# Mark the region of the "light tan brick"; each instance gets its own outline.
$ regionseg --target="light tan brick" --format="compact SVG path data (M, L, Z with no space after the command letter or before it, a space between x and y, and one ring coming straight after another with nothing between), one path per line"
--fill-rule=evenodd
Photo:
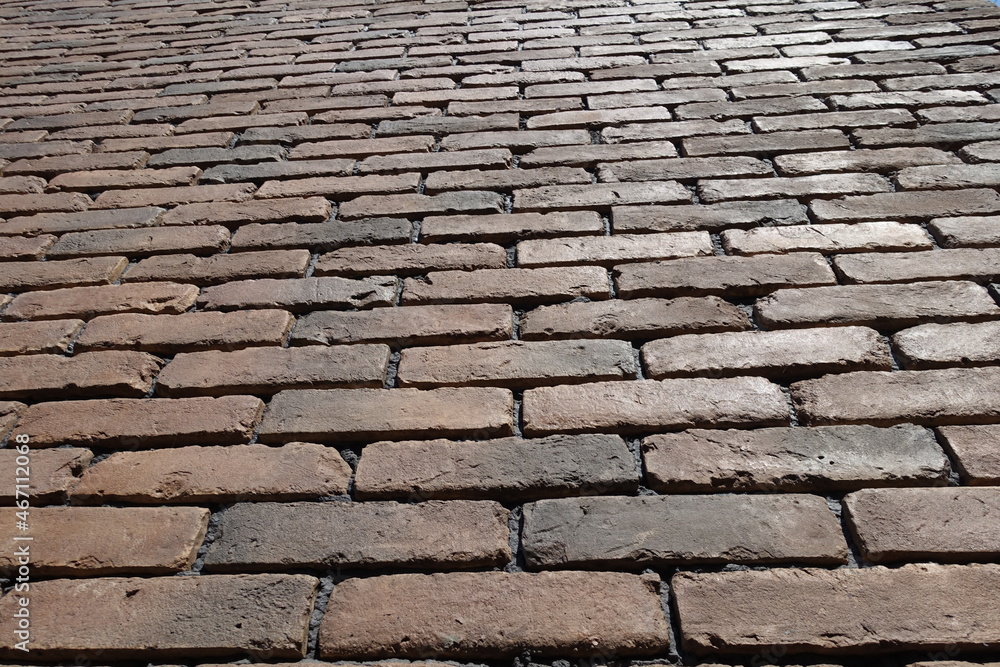
M485 269L472 272L454 271L432 272L424 278L409 278L404 281L403 304L505 301L515 301L521 303L543 303L547 301L560 301L582 296L598 299L607 298L610 292L606 269L598 267L570 267L564 268L510 269Z
M59 355L30 355L0 358L0 398L29 398L40 399L109 396L142 397L149 391L162 363L160 359L142 352L122 351L84 353L71 357Z
M21 294L2 313L8 319L57 319L71 317L90 317L103 314L136 312L178 314L193 306L198 295L196 286L165 282L140 285L113 285L86 287L77 287Z
M871 222L870 223L807 225L783 227L759 227L748 230L726 230L721 233L721 242L728 253L742 255L810 251L829 253L931 249L933 244L925 231L916 225L893 222Z
M30 452L30 476L29 486L30 500L35 503L60 503L64 501L67 491L77 483L79 474L84 471L90 463L93 455L88 449L68 447L55 449L41 449ZM6 469L16 473L17 459L20 455L14 448L0 449L0 464ZM4 504L9 504L15 500L16 488L14 484L8 484L0 493ZM5 435L9 428L6 424L2 430ZM6 421L0 418L0 424Z
M708 232L679 232L671 234L652 234L565 238L520 241L517 246L517 260L519 266L530 267L553 266L577 264L597 264L608 265L628 261L640 261L714 254Z
M83 322L79 320L56 320L52 321L0 323L0 356L39 353L64 353L69 345L76 338L83 326Z

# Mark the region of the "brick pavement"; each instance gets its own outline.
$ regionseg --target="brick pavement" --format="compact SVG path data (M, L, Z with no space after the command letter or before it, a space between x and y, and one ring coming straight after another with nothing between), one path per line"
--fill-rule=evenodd
M379 661L381 666L640 667L647 665L1000 666L1000 54L1000 8L979 0L0 0L0 660L9 665L202 665ZM28 502L17 494L16 477L30 477Z

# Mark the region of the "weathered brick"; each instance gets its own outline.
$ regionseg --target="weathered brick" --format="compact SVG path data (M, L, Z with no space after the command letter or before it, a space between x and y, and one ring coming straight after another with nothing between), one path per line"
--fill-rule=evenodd
M1000 248L961 248L911 253L870 253L839 256L834 260L838 271L847 283L881 283L941 279L985 280L995 275L997 263L1000 259Z
M699 119L706 118L721 119L776 114L789 114L801 112L826 111L829 107L813 97L802 96L798 97L763 98L731 102L703 102L681 105L675 110L676 118L683 120Z
M638 476L632 456L622 439L613 435L592 435L566 436L558 435L536 439L508 438L475 442L458 442L443 440L374 443L366 446L359 464L354 486L355 495L359 500L386 499L482 499L525 500L582 494L633 493L638 487Z
M11 218L0 228L0 234L25 234L32 235L78 231L94 229L147 227L159 224L159 219L164 209L153 207L144 208L86 211L75 213L47 213Z
M418 575L405 574L353 579L336 586L320 629L319 656L330 659L375 659L385 657L421 658L429 654L445 658L476 658L511 657L529 648L541 655L590 655L600 651L623 655L640 655L664 652L669 646L669 628L661 610L657 583L650 578L620 573L553 572L536 574L495 572ZM524 624L525 609L531 609L535 623ZM593 604L579 605L580 599L593 600Z
M1000 384L1000 369L994 367L884 372L856 372L803 381L792 385L792 397L801 416L811 424L854 423L888 424L909 421L933 424L955 424L1000 421L1000 405L996 398Z
M239 165L223 164L206 169L199 179L200 183L230 183L244 181L259 181L269 179L298 178L328 176L350 176L356 162L352 159L331 159L329 160L313 160L266 162L248 165Z
M506 148L520 152L541 147L572 145L587 145L591 143L591 135L587 130L579 129L567 130L532 130L485 132L448 135L441 140L441 149L449 151L466 150L480 148Z
M34 116L22 118L7 126L5 130L38 129L58 129L93 125L116 124L126 124L133 118L134 113L130 110L114 110L101 112L59 114L40 116Z
M344 140L300 143L294 147L289 155L290 160L322 158L339 158L350 157L361 158L372 155L415 152L427 152L434 146L434 137L425 135L391 138Z
M569 267L563 268L513 269L484 269L472 272L456 271L431 272L425 278L407 278L404 283L403 304L509 301L528 304L572 299L580 296L598 299L609 297L609 287L606 269L598 267Z
M53 321L0 323L0 356L33 354L34 353L64 353L83 327L83 322L79 320L55 320Z
M379 175L335 177L307 178L291 180L267 181L258 190L256 196L263 199L290 197L310 197L319 195L334 199L340 199L358 194L416 192L421 177L417 172L397 175Z
M291 443L280 447L271 447L259 444L222 447L182 447L165 450L116 452L83 472L71 495L75 501L90 502L168 503L231 502L242 500L264 500L283 501L322 497L347 493L351 469L334 449L315 444Z
M994 141L987 141L964 146L958 153L971 162L981 162L996 161L1000 152L1000 142Z
M227 184L223 185L204 185L183 187L143 188L124 190L107 190L100 194L94 201L95 208L111 208L174 205L211 202L242 202L251 198L257 187L252 184Z
M385 275L356 280L334 277L309 278L285 280L269 279L234 281L204 289L198 300L199 305L205 309L236 310L248 308L284 308L294 311L312 310L331 307L352 308L391 304L395 297L397 280Z
M421 226L421 241L471 240L503 242L525 238L570 235L593 235L601 233L603 229L600 214L590 211L567 211L544 213L524 213L497 215L430 216L424 219Z
M691 179L726 176L760 176L772 174L772 168L763 161L748 157L720 157L718 158L681 158L615 163L602 163L598 165L600 179L605 182L628 181L641 181L665 179Z
M761 571L706 573L678 573L671 579L679 615L685 619L682 626L684 646L695 653L753 653L765 648L779 647L785 653L867 653L880 650L939 649L947 646L958 650L995 642L999 630L993 608L992 592L1000 582L1000 568L995 565L952 566L932 564L915 564L893 569L881 567L829 570L784 568ZM733 619L720 625L719 618Z
M68 443L80 445L122 449L197 444L241 444L249 441L265 405L253 396L231 396L219 398L162 399L113 399L40 403L30 406L24 413L15 432L29 434L34 446L53 447Z
M86 449L69 447L34 451L30 454L30 478L29 487L30 499L35 503L60 503L64 501L67 491L77 483L79 474L88 466L92 458L92 453ZM9 470L14 471L19 453L12 448L0 450L0 463ZM6 489L0 491L0 500L5 504L11 504L15 499L15 485L7 485ZM6 434L9 427L5 426L2 430ZM12 520L8 525L14 525Z
M282 391L273 397L260 432L262 442L287 441L291 439L352 441L418 437L434 434L445 437L508 435L512 433L513 399L509 390L495 388L466 388L412 389L346 389Z
M489 269L497 269L506 267L507 257L503 247L492 244L478 243L474 244L415 244L357 247L339 249L321 256L315 266L315 275L339 275L356 276L376 274L392 274L403 275L433 271Z
M624 261L639 261L713 254L710 236L705 232L681 232L672 234L621 235L520 241L517 246L517 261L519 266L530 267L553 266L587 263L609 265Z
M92 203L88 197L80 193L52 193L50 194L20 194L0 195L0 212L8 217L20 215L49 212L76 211L82 211L88 209Z
M505 191L537 187L591 183L591 175L581 168L555 167L538 169L470 170L431 173L425 181L426 192L433 193L446 190L461 189L480 190L486 188ZM472 151L462 151L467 154ZM463 152L453 153L457 155Z
M950 281L913 283L896 285L853 285L781 290L759 301L755 306L755 314L765 326L779 328L805 326L810 324L831 325L864 325L878 329L897 328L925 323L929 319L940 321L985 319L1000 312L984 288L971 282Z
M258 200L242 203L227 203L221 202L186 204L172 209L163 215L161 223L165 225L190 225L221 224L230 226L251 223L270 223L291 221L302 222L324 222L330 217L331 205L326 199L319 197L312 197L302 199L292 198L273 200Z
M933 559L946 562L964 562L988 558L999 549L1000 495L995 488L948 488L918 489L866 489L849 494L844 501L852 532L857 540L861 553L867 561L876 563Z
M490 114L488 115L467 117L439 116L427 116L401 120L385 120L380 122L375 130L377 135L393 135L422 134L443 135L455 133L492 131L497 130L517 130L519 123L519 118L517 114Z
M890 219L913 219L956 216L966 214L995 213L1000 211L1000 196L992 189L965 189L960 191L917 191L886 193L866 196L846 197L834 200L819 200L811 202L810 207L818 220L836 222L842 221Z
M603 161L632 160L640 160L664 158L676 158L677 152L673 143L664 141L654 141L650 142L621 144L599 144L566 148L557 147L539 148L522 157L518 163L521 168L555 164L577 166L587 166Z
M491 167L499 169L505 169L510 166L511 154L508 149L488 149L482 150L405 154L380 155L365 158L357 167L360 174L387 172L416 171L428 171L436 169L466 169L474 167Z
M662 567L680 563L771 563L790 562L824 564L844 563L847 559L847 547L838 520L821 497L810 495L732 495L688 496L571 498L546 500L525 505L523 539L526 564L533 569L568 568L625 568Z
M98 285L111 283L119 277L127 264L125 257L100 257L94 258L73 259L62 261L30 262L0 262L0 289L12 291L25 291L39 289L52 289L77 285Z
M132 349L168 354L181 350L187 351L217 349L228 350L257 345L281 345L292 326L294 319L290 313L278 310L255 310L229 313L211 312L195 312L178 315L123 314L102 316L90 320L73 346L76 351L112 349Z
M0 177L0 194L18 194L43 193L46 184L45 180L34 176L11 176L7 177Z
M600 134L603 141L610 144L616 144L620 142L658 140L672 139L704 135L724 135L745 134L749 132L746 122L738 120L717 121L713 120L689 120L664 123L644 123L603 129Z
M34 237L12 236L0 236L0 258L7 260L40 259L56 240L56 236L48 235Z
M147 161L146 166L159 168L192 165L199 167L225 163L230 164L255 163L282 160L283 152L279 147L267 145L244 145L231 148L212 147L182 148L170 149L154 155Z
M747 257L723 257L683 258L658 262L618 265L615 270L619 294L626 298L646 296L689 296L713 294L728 294L738 296L765 294L783 287L829 285L836 285L836 279L829 265L821 255L812 253L797 253L788 255L759 255Z
M32 569L36 574L48 576L94 576L133 573L166 574L188 570L193 564L206 532L210 513L207 509L190 507L178 508L42 507L31 510L31 529L38 535L51 536L55 539L39 540L31 549ZM15 531L15 508L0 509L4 519L3 537L9 542L19 533ZM17 560L12 553L0 557L0 569L10 571L17 568ZM94 534L100 534L100 540L93 540Z
M633 206L613 207L612 212L615 231L674 231L704 229L713 229L736 226L742 227L766 224L779 225L803 224L808 222L804 207L795 200L773 200L758 202L728 202L706 205L668 206Z
M311 576L263 574L257 575L132 578L105 578L93 580L56 580L31 583L33 641L32 654L57 659L99 649L107 660L150 656L198 655L203 656L240 655L253 651L266 651L273 657L298 659L306 654L309 620L319 580ZM0 651L12 656L14 640L13 621L5 621L5 636ZM0 601L5 617L12 619L18 599L8 594ZM85 609L86 613L66 614L66 609ZM107 629L100 633L95 632L95 626Z
M240 227L232 237L232 250L244 250L306 247L317 250L332 250L343 246L366 245L381 243L407 243L412 236L412 225L408 220L389 218L371 218L350 222L294 223L261 224L253 223Z
M1000 356L1000 347L997 342L1000 338L1000 322L984 322L976 324L926 324L899 332L893 336L894 347L907 368L925 368L952 365L967 365L971 363L990 363Z
M958 122L956 123L935 123L927 124L915 129L890 128L876 129L859 129L853 133L861 147L924 145L960 144L971 142L1000 139L1000 123L992 122Z
M781 155L776 157L774 161L780 173L790 175L808 174L826 172L860 171L871 172L886 172L914 166L932 164L952 165L961 161L954 154L928 147L913 147L909 148L862 149L847 151L814 152L810 153Z
M929 237L920 226L893 222L872 222L868 223L808 225L781 227L760 227L747 230L726 230L721 233L722 244L728 253L741 255L809 251L831 253L854 252L873 250L881 251L904 250L928 250L933 247Z
M94 191L110 188L135 188L165 186L178 186L193 185L201 174L199 167L176 167L162 170L100 170L66 173L57 176L49 181L49 189Z
M101 396L121 396L142 397L152 388L153 380L161 367L162 361L146 353L129 351L113 351L85 353L70 357L59 355L30 355L0 358L0 398L27 398L42 399Z
M136 230L126 229L97 230L81 232L72 232L62 235L47 253L51 258L120 254L131 256L142 256L159 253L184 252L211 253L222 251L228 248L230 233L226 227L216 225L190 228L170 227L156 227Z
M342 387L382 387L389 358L389 348L383 345L353 345L328 347L313 346L292 348L270 347L253 347L231 352L212 351L177 354L157 378L157 394L165 396L222 395L232 393L272 394L283 389L296 389Z
M605 207L616 205L686 202L691 201L691 194L678 183L672 181L656 182L554 186L514 191L514 209L522 211L535 209Z
M892 191L892 187L887 178L874 174L825 174L821 175L786 178L705 180L698 181L699 199L707 203L727 200L775 197L800 197L809 198L817 196L841 194L868 194Z
M727 379L706 379L642 380L627 382L604 382L529 389L524 394L523 418L525 433L532 435L604 431L639 432L662 428L681 428L705 425L716 427L735 425L773 426L788 423L788 405L778 386L758 377Z
M997 439L1000 434L1000 425L983 425L981 426L948 426L937 429L951 453L964 483L974 485L996 486L1000 482L1000 451L996 446Z
M141 285L107 285L87 287L76 287L21 294L3 311L6 319L58 319L72 317L87 318L103 314L136 312L178 314L193 306L198 295L198 289L191 285L164 282Z
M837 128L852 129L858 127L874 127L901 124L910 124L916 122L914 116L906 109L888 109L869 111L847 111L779 116L755 116L753 122L758 131L767 133L778 131L809 130L823 128Z
M510 559L508 511L496 502L455 500L405 504L380 502L362 503L242 503L225 511L222 516L219 536L210 547L204 564L212 571L280 569L308 567L351 567L374 568L388 566L431 568L437 569L503 565Z
M460 213L465 212L498 213L503 210L503 198L499 193L479 191L463 191L461 192L450 192L434 195L412 194L378 195L364 195L343 203L338 212L338 217L344 221L377 216L395 217L414 215Z
M968 246L982 246L986 247L1000 245L1000 216L940 218L930 220L928 227L943 247L948 248Z
M833 129L796 132L777 132L761 135L697 137L683 139L683 144L686 155L694 157L706 155L721 155L734 154L757 155L788 151L812 150L824 148L848 148L850 144L847 137L842 131Z
M134 138L113 138L103 139L94 150L98 152L136 151L141 150L152 152L181 148L215 147L223 148L229 145L235 135L231 132L206 133L183 135L175 135Z
M648 437L642 442L642 452L649 486L662 493L715 493L727 491L778 491L811 492L850 490L868 487L932 485L943 483L949 472L948 460L928 429L905 424L886 428L867 426L826 426L807 428L770 428L750 430L694 430Z

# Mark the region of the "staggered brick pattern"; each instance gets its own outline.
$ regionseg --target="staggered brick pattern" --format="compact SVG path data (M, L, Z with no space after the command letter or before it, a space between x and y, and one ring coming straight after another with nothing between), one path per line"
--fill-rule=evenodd
M648 665L1000 666L1000 8L984 0L0 0L0 661L11 665L204 666L251 662L514 667L642 667ZM30 529L19 529L14 477L24 475L14 444L30 439ZM31 535L30 591L14 591L20 536ZM29 652L17 649L18 608L30 608Z

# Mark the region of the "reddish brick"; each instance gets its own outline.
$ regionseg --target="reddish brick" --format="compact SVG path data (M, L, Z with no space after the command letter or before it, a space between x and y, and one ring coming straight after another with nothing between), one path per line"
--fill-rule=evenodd
M339 249L321 256L315 266L315 275L339 275L356 276L376 274L391 274L404 275L434 271L489 269L500 269L506 266L507 258L505 250L499 245L481 243L477 244L415 244L357 247Z
M8 319L57 319L71 317L87 318L103 314L137 312L179 314L195 304L199 290L193 286L167 282L141 285L113 285L86 287L78 287L21 294L5 309L3 315Z
M91 502L167 503L232 502L242 500L268 500L283 501L346 494L351 474L350 468L334 449L315 444L291 443L280 447L271 447L259 444L222 447L181 447L172 449L114 453L85 471L72 491L74 501ZM60 448L47 453L68 451Z
M289 197L309 197L320 195L333 199L341 199L359 194L416 192L420 181L420 176L417 172L398 175L378 175L337 177L308 178L285 181L267 181L259 189L256 196L263 199Z
M224 185L205 185L176 188L158 188L119 190L106 190L93 201L96 208L112 208L188 204L210 202L242 202L251 198L257 187L252 184L228 184Z
M123 396L142 397L151 389L154 379L162 364L161 360L146 353L127 351L85 353L71 357L59 355L33 355L0 358L0 397L45 399L99 396Z
M29 491L31 500L36 503L63 503L68 490L77 483L79 474L84 471L91 462L92 453L86 449L70 447L32 451L30 457L30 486ZM12 448L0 450L0 463L13 472L16 466L16 458L20 455ZM10 504L15 498L15 485L7 485L6 489L0 490L0 497L4 504ZM2 429L5 434L8 428Z
M122 254L130 256L141 256L158 253L187 252L211 253L225 250L228 246L230 233L227 228L220 226L202 226L194 228L158 227L135 230L126 229L98 230L68 233L61 236L58 241L47 253L50 258L65 257Z
M441 149L449 151L455 151L482 148L506 148L520 152L546 146L585 145L592 143L590 133L585 130L522 130L511 131L484 132L448 135L441 140Z
M193 185L203 171L197 167L176 167L159 170L97 170L93 171L64 173L50 180L49 185L50 189L73 190L98 190L116 188L137 188L163 186L178 186Z
M347 157L362 158L371 155L430 151L435 142L433 136L410 136L408 137L330 141L311 143L301 143L295 146L289 155L290 160L322 158L342 158Z
M0 323L0 355L20 355L36 353L64 353L83 327L83 322L79 320L55 320L53 321Z
M132 573L167 574L191 569L207 530L210 511L202 508L41 507L31 510L31 530L37 535L55 536L59 538L40 540L31 547L32 570L39 576L94 576ZM19 533L15 531L15 508L0 509L4 521L0 533L9 542ZM8 571L16 569L17 561L12 553L0 557L0 569ZM93 539L99 533L100 540Z
M51 194L22 194L0 195L0 213L9 216L48 212L73 211L82 211L88 209L92 203L90 199L81 193L53 193Z
M76 285L98 285L112 283L120 276L128 263L125 257L100 257L40 262L0 262L0 289L18 292L39 289L51 289Z
M115 124L127 124L134 114L131 110L114 110L101 112L59 114L44 116L35 116L22 118L7 126L5 130L38 129L45 129L49 130L94 125Z
M599 267L570 267L565 268L513 269L484 269L472 272L456 271L432 272L423 278L407 278L404 283L403 303L448 303L502 301L515 301L521 303L536 303L569 299L581 296L598 299L609 297L609 286L606 270Z
M290 221L305 222L323 222L329 218L332 210L331 205L325 198L311 197L302 199L258 200L240 203L197 203L178 206L165 213L160 222L165 225L190 225L219 224L234 226L251 223L269 223Z
M264 409L263 401L251 396L230 396L219 398L159 399L116 399L38 403L26 409L15 432L29 434L33 446L54 447L67 443L110 448L128 449L196 444L241 444L249 441Z
M269 162L247 165L233 165L227 164L215 166L208 169L200 177L200 183L228 183L269 179L295 178L329 176L350 176L356 162L352 159L334 159L332 160L312 160Z
M46 176L52 176L64 173L97 170L133 170L138 169L144 165L149 156L145 151L134 151L109 154L89 154L53 157L44 157L37 159L19 161L5 168L5 173L17 173L38 174Z
M252 308L284 308L294 311L312 310L332 307L353 308L392 304L396 294L397 281L394 277L375 276L356 280L334 277L307 278L286 280L268 279L234 281L204 289L198 300L199 305L206 309L233 310Z
M247 145L230 148L204 147L194 148L177 148L164 151L151 157L147 163L147 167L156 167L160 168L189 165L204 166L224 163L229 164L260 163L279 160L283 159L283 152L279 147L264 145Z
M366 158L358 165L359 173L395 172L408 171L427 171L437 169L467 169L473 167L490 167L505 169L510 166L512 156L508 149L488 149L480 150L407 154L379 155ZM440 172L431 175L440 177ZM497 174L492 170L486 173ZM454 172L461 175L466 172Z
M599 214L591 211L568 212L526 213L499 215L430 216L424 219L421 226L421 241L471 240L505 242L524 238L587 234L592 235L601 233L603 228Z
M47 213L11 218L0 228L0 234L21 234L36 235L46 233L56 233L96 229L149 227L158 224L164 209L153 207L142 208L86 211L75 213Z
M210 133L156 137L105 139L95 148L96 152L110 152L142 150L152 152L181 148L214 147L222 148L228 146L235 135L231 132Z
M956 463L964 484L994 486L1000 483L1000 451L995 444L1000 433L1000 426L994 425L982 426L946 426L938 429Z
M311 257L307 250L269 251L214 255L210 257L199 257L189 254L158 256L142 260L128 271L125 277L126 282L168 280L202 285L253 278L299 278L304 276Z
M0 194L36 194L43 193L46 183L43 179L33 176L11 176L0 178Z
M418 215L460 213L465 212L498 213L503 210L502 196L498 193L479 191L465 191L461 192L448 192L431 196L420 194L365 195L343 203L338 212L338 217L343 220L353 220L361 218L382 216L395 217Z

